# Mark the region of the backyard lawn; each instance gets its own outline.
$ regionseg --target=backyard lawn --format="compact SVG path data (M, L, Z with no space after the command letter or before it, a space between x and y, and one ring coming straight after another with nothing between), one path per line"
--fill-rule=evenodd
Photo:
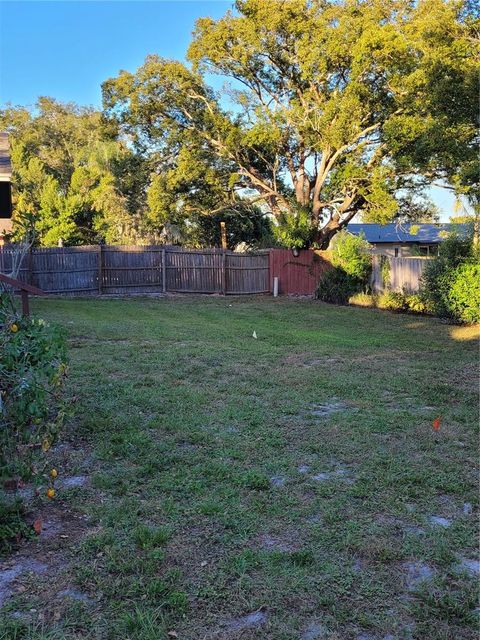
M30 504L30 517L44 517L42 534L22 543L16 555L6 554L1 568L11 577L0 588L4 603L0 620L0 639L184 640L228 639L301 640L472 639L477 637L477 511L478 344L475 329L450 326L437 320L366 309L334 307L316 302L261 298L175 297L154 299L36 300L33 312L67 328L70 354L68 392L74 413L49 459L59 473L56 499L35 498ZM440 416L439 430L431 425Z

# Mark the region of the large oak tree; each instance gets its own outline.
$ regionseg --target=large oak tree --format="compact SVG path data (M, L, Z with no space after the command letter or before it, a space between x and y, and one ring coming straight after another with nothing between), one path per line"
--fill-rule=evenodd
M153 55L134 73L122 72L102 85L106 115L117 120L142 152L170 158L170 168L188 182L188 156L192 156L192 173L201 181L201 171L220 165L230 193L264 201L276 219L291 222L307 214L311 233L308 241L325 248L333 235L361 211L364 220L387 221L396 215L400 202L433 181L442 181L468 193L479 179L471 175L476 151L477 122L478 40L474 13L465 2L453 0L276 0L237 0L234 11L217 20L206 18L198 20L188 54L189 66ZM218 93L206 82L215 73L231 81ZM205 169L201 170L193 164L201 156ZM462 175L462 167L468 167L468 181ZM189 195L195 200L195 188ZM176 158L182 157L181 169Z

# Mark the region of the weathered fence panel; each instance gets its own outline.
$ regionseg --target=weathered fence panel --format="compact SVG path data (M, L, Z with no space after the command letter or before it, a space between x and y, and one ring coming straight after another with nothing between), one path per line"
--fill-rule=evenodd
M224 253L220 250L214 250L190 251L182 249L170 249L165 252L166 266L166 290L173 292L198 293L224 293L223 277L224 267Z
M33 249L25 257L18 275L18 280L38 287L47 293L62 294L111 294L177 292L193 293L248 294L269 292L269 258L268 251L255 254L237 254L219 249L187 250L179 247L163 246L95 246ZM14 248L3 247L0 251L0 272L8 274L12 271Z
M373 255L372 284L373 291L382 292L387 288L396 291L406 290L414 293L420 289L421 277L426 264L433 258L421 257L389 257L378 255ZM382 262L388 260L388 267L389 275L388 282L384 283L382 275Z
M300 250L297 256L293 255L293 251L286 249L275 249L270 251L270 290L273 290L273 277L279 277L279 293L284 294L309 295L313 295L319 280L322 274L331 267L330 260L330 252L324 251Z
M255 255L247 254L233 254L229 253L225 254L226 266L225 264L226 274L225 290L227 294L239 294L264 293L270 291L269 278L269 251Z
M163 248L159 246L124 246L100 246L99 253L101 279L99 293L114 293L118 294L134 292L139 293L147 292L156 293L163 291Z
M86 294L98 291L99 268L98 263L98 247L94 246L45 249L37 249L28 254L25 258L29 283L49 293Z

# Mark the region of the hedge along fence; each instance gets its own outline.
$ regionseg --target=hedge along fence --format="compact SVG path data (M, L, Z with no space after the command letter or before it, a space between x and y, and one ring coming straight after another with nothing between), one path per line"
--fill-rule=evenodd
M218 249L191 250L175 247L158 245L144 246L118 246L94 245L87 246L59 248L34 249L25 257L17 279L42 289L45 293L79 295L92 294L161 293L171 292L237 294L267 293L270 289L269 278L269 251L250 254L239 254ZM8 274L12 267L14 250L7 246L0 250L0 272Z
M394 291L399 291L406 290L411 292L415 292L419 290L423 271L428 261L433 258L421 257L389 257L376 254L372 256L372 277L371 275L372 288L374 292L382 292L386 289L390 289Z

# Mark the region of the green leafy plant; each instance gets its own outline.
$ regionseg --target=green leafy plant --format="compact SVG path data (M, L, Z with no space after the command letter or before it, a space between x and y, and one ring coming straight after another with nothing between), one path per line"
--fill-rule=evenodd
M316 297L322 301L337 304L348 304L349 298L361 289L361 282L357 279L347 273L341 267L334 267L324 273L317 286Z
M377 306L382 309L386 309L394 311L404 311L408 310L408 306L404 292L390 291L386 291L378 297Z
M372 267L371 258L369 252L370 246L363 236L355 236L343 230L335 238L332 249L332 262L333 268L325 272L317 286L316 297L326 302L341 304L347 304L350 297L360 292L366 292L369 288L369 281Z
M440 245L438 257L426 264L422 277L421 292L422 298L435 315L448 318L462 322L473 322L478 316L478 285L476 281L477 268L480 263L478 253L474 249L471 237L464 238L452 233Z
M67 370L65 342L60 330L39 319L20 317L15 308L10 294L3 292L0 296L0 351L2 355L0 362L0 477L5 480L15 478L26 480L42 471L41 464L42 453L47 451L55 440L65 417L65 407L63 399L63 384Z
M278 217L277 224L272 226L273 235L280 245L290 248L309 248L312 243L314 235L314 229L311 222L311 215L308 207L296 206L293 212L284 212Z
M371 247L363 235L356 236L343 229L334 239L332 249L332 264L344 270L350 276L367 285L371 273L372 267L371 256L369 252Z
M390 285L390 277L391 267L390 262L388 256L382 255L380 257L380 271L382 283L384 288L388 289Z
M449 305L449 309L458 320L468 323L480 322L480 264L468 263L464 263L459 265L452 275L448 292L446 297Z

